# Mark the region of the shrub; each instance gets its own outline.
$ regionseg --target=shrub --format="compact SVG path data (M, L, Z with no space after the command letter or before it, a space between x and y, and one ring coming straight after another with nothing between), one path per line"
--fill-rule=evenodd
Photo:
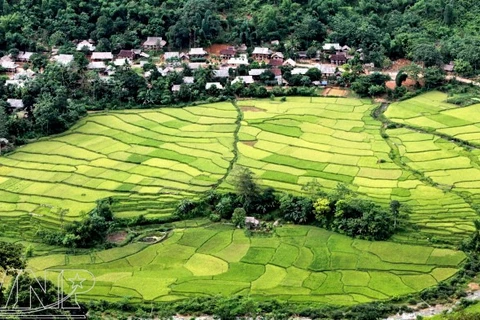
M237 227L241 227L242 229L245 225L246 211L242 208L236 208L233 213L232 218L232 223Z

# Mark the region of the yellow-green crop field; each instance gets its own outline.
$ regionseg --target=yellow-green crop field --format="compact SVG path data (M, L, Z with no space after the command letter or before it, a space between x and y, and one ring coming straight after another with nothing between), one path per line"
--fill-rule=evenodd
M169 216L179 198L193 198L217 185L220 190L230 190L230 169L238 164L252 169L262 186L272 186L281 191L300 192L303 185L315 179L328 191L340 183L345 183L360 194L386 206L393 198L408 204L412 210L411 219L420 228L418 233L402 235L396 240L414 242L434 237L458 242L473 230L472 221L477 215L471 206L479 200L479 150L467 151L448 141L433 135L405 129L388 130L390 142L380 136L381 123L370 116L375 105L368 100L350 98L304 97L289 97L286 102L266 100L244 100L233 104L228 102L183 108L166 108L151 110L127 110L89 115L68 132L21 147L0 159L0 237L28 239L40 228L55 228L64 223L76 219L94 207L95 200L109 196L119 196L123 202L115 211L118 217L130 217L141 214L151 217ZM452 122L451 128L460 128L468 118L475 127L475 106L460 108L442 102L446 97L441 93L433 92L390 106L385 115L399 122L429 119L433 116L413 118L412 114L458 114L458 119ZM397 147L405 166L401 166L389 157L393 145ZM434 182L429 183L419 178L418 172Z
M433 92L390 106L386 113L393 121L430 128L424 131L405 128L389 129L382 135L382 124L370 116L375 106L371 101L351 98L288 97L286 102L266 100L246 100L180 108L116 111L89 115L66 133L46 138L22 147L0 158L0 237L9 241L34 241L34 233L41 228L59 228L61 224L81 218L82 214L93 208L97 199L112 196L121 200L113 208L117 217L131 217L141 214L151 217L169 217L180 198L195 198L214 187L221 191L231 190L231 169L238 165L250 168L261 186L272 186L279 191L302 193L301 187L315 178L326 191L335 188L338 183L344 183L361 195L386 206L393 198L411 206L411 222L418 226L418 232L395 235L392 242L371 242L352 239L314 227L286 226L278 228L272 238L247 238L242 231L222 224L210 224L205 221L179 221L167 240L157 244L135 243L86 255L67 255L60 249L38 244L29 265L36 270L53 268L90 270L96 278L95 288L83 298L113 300L129 296L135 301L169 301L197 295L242 294L261 299L276 298L288 301L351 304L385 299L422 290L452 276L466 256L459 251L430 247L431 240L457 242L469 235L477 215L473 208L480 203L480 152L437 136L435 130L461 137L459 132L471 134L477 123L476 106L460 108L444 103L445 95ZM443 124L436 128L431 121Z
M95 283L90 279L83 283L85 290L94 289L78 297L86 300L95 299L118 300L127 296L132 298L132 302L149 301L169 301L199 295L210 295L219 294L228 295L239 294L261 299L272 298L297 302L311 302L346 305L381 300L416 292L451 277L457 270L457 266L465 257L463 253L453 250L393 243L356 240L311 226L285 226L277 229L272 238L247 238L243 231L229 226L217 224L186 228L182 228L183 221L168 239L161 243L151 245L136 243L87 255L67 256L62 254L32 258L28 264L38 272L45 269L67 269L86 269L95 276ZM49 276L56 281L57 274L53 272Z

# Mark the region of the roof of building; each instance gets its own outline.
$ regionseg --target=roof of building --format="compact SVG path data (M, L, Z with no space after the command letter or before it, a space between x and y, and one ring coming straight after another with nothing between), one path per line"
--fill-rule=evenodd
M106 67L105 63L102 61L93 61L88 64L87 69L105 69Z
M213 77L218 78L225 78L229 77L229 70L227 69L222 69L218 70L213 70Z
M93 60L112 60L113 58L113 54L110 52L93 52L91 58Z
M249 64L248 59L246 54L242 54L238 57L236 57L230 58L227 62L228 64L235 65L247 65Z
M17 109L20 109L24 107L24 103L23 103L22 99L7 99L7 103L11 106L10 107Z
M60 54L52 58L58 63L63 65L67 65L73 61L74 60L74 56L69 54Z
M31 57L34 53L32 52L20 52L17 57L18 60L22 60L29 61Z
M21 70L14 74L13 79L17 80L19 79L32 78L35 74L35 72L30 69L25 70L23 69L19 69Z
M351 49L349 46L345 45L342 47L342 51L350 51Z
M127 64L131 65L132 63L132 61L130 59L126 58L118 58L120 59L115 59L113 63L114 63L114 65L118 66L122 66Z
M262 74L262 73L266 71L266 69L252 69L250 70L249 71L249 75L252 76L258 76Z
M125 58L134 59L136 55L136 53L132 50L120 50L119 55L118 53L117 58Z
M91 43L87 40L83 40L77 44L76 49L78 51L82 51L85 46L89 51L94 51L96 47Z
M334 74L336 69L335 67L329 64L316 64L315 67L320 70L322 74Z
M188 67L193 70L194 70L198 69L202 67L203 63L197 63L199 62L193 63L195 62L190 62L189 64L188 62Z
M274 53L273 53L271 57L274 58L274 57L282 59L284 58L284 56L282 52L276 52Z
M180 53L178 52L165 52L164 55L164 60L175 58L180 58Z
M239 52L246 52L248 48L245 44L242 44L238 46L237 45L236 50Z
M191 48L188 54L191 55L207 55L208 53L202 48Z
M339 43L325 43L322 48L324 50L331 50L333 46L334 50L341 50L342 48Z
M161 38L163 37L147 37L147 39L143 44L143 46L158 46L162 47L166 45L166 41Z
M268 64L271 66L281 66L283 63L283 59L271 59Z
M1 61L1 67L5 69L14 69L18 67L20 67L12 61Z
M234 55L236 54L236 50L232 47L228 48L220 50L220 55Z
M282 70L278 68L273 68L269 70L277 77L282 75Z
M257 218L251 217L245 217L245 221L246 225L248 223L252 224L257 225L260 223L259 220L255 219Z
M347 61L347 57L343 54L333 54L330 56L330 60L343 61Z
M443 70L449 72L453 72L454 70L454 62L451 61L449 64L445 65L444 64Z
M296 62L293 60L289 58L290 59L288 59L285 61L283 63L284 66L289 65L294 67L296 66Z
M207 82L205 86L205 89L208 90L210 88L215 86L218 89L224 89L220 82Z
M261 47L255 47L252 53L252 54L265 55L270 55L272 53L270 49L269 48Z
M5 82L5 86L11 85L16 86L23 87L25 82L25 80L15 79L11 80L6 80Z
M308 69L309 68L295 68L291 70L291 74L294 75L300 74L303 75L307 73Z
M183 78L183 83L188 84L193 84L195 79L193 78L195 77L189 76L188 77L186 76L184 77Z
M181 85L177 84L175 85L173 85L171 89L173 92L176 92L180 91Z
M234 84L238 82L240 82L246 84L251 84L255 82L252 76L238 76L230 83Z

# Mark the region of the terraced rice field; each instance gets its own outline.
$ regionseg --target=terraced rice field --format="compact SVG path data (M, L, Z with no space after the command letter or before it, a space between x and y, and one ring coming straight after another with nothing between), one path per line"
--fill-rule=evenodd
M360 193L386 205L393 199L409 204L413 211L411 217L419 226L426 237L442 237L457 240L473 229L471 222L476 216L469 203L457 194L420 181L412 172L423 168L410 167L407 171L389 158L390 147L380 135L380 123L369 116L373 106L369 101L356 99L328 98L295 98L288 98L288 102L284 103L268 101L241 101L237 103L243 111L243 121L239 132L238 157L237 163L252 169L261 180L262 184L292 192L299 191L304 184L315 178L325 189L334 188L338 182L345 183ZM460 161L460 155L451 154L451 162ZM445 143L444 148L455 148L453 144ZM430 153L431 149L424 153L435 158L435 153ZM474 164L463 163L474 171ZM441 167L444 161L439 158L437 164ZM222 187L232 188L225 182ZM422 148L422 142L416 146Z
M396 122L410 125L415 127L424 128L444 134L475 144L480 145L480 108L480 103L466 107L459 107L455 105L444 102L447 98L446 94L439 92L431 92L407 100L390 105L385 115L393 121Z
M467 154L448 142L424 134L408 135L401 131L389 130L393 142L399 145L407 166L396 163L388 157L392 147L380 134L380 123L369 115L375 106L368 100L320 97L289 97L287 102L264 100L239 101L236 106L228 102L184 108L166 108L155 110L130 110L89 115L68 132L27 145L0 159L0 237L28 239L41 227L57 228L61 224L78 218L93 207L96 199L113 196L123 199L115 209L117 216L129 217L141 214L159 217L170 215L176 202L184 197L193 198L217 185L223 190L230 190L230 168L235 165L241 165L252 169L257 175L259 184L290 192L301 192L301 186L315 179L326 189L332 189L341 181L359 193L385 205L393 198L409 204L413 211L411 217L420 227L419 233L402 236L398 240L414 242L434 236L458 242L473 229L472 220L477 217L466 196L471 195L474 202L478 200L477 172L478 158L476 151ZM453 106L442 104L442 94L430 93L412 100L414 105L433 110L436 106L454 111ZM392 105L386 116L410 118L402 105ZM415 170L425 174L441 186L421 180Z
M36 270L43 270L47 268L74 269L87 269L95 275L96 281L94 288L80 298L85 299L99 298L113 300L129 296L134 301L170 301L195 295L232 294L242 294L261 299L270 298L301 302L315 302L345 305L385 299L422 290L452 276L457 270L457 266L465 258L464 253L446 249L381 242L355 240L317 228L308 226L285 226L277 229L276 235L270 238L247 238L242 230L219 224L196 226L206 223L201 221L187 221L179 223L171 236L162 243L151 245L137 243L88 255L78 256L57 255L30 259L30 266ZM83 284L87 289L92 284L87 281ZM50 276L53 280L57 274L51 272Z
M56 227L63 222L79 218L82 213L92 209L96 200L110 196L121 196L127 205L116 209L118 216L131 216L140 214L138 204L145 207L147 215L169 215L178 200L185 197L194 197L199 193L207 191L224 177L234 156L232 150L237 112L229 102L190 108L112 112L92 115L81 121L67 133L24 146L7 156L0 158L0 214L3 224L3 236L15 236L20 230L23 238L36 232L31 226ZM18 225L8 229L7 225Z

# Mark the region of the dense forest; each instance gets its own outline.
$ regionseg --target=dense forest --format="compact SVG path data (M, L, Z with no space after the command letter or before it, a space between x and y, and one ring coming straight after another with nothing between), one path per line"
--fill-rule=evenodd
M0 50L7 51L13 49L35 51L48 51L52 46L61 47L63 51L74 50L72 40L92 39L97 42L97 51L115 51L137 47L148 36L161 36L166 39L168 49L176 49L207 45L213 43L245 43L249 46L272 40L279 40L287 57L297 50L309 50L311 54L325 41L336 42L363 49L367 61L371 61L380 66L388 64L388 60L405 57L425 62L427 66L457 60L463 73L472 73L480 67L480 53L476 49L480 43L478 18L480 10L475 0L296 0L185 0L179 1L147 0L139 2L113 1L65 1L60 0L42 1L29 0L11 1L3 0L0 4Z
M66 130L89 109L103 109L181 104L197 101L219 101L241 96L258 97L297 95L311 95L314 89L307 86L321 76L315 73L291 76L287 68L281 67L284 77L292 87L285 89L277 86L269 93L264 86L275 77L272 73L264 73L265 81L245 87L238 83L233 86L222 78L223 92L213 88L207 90L205 84L213 79L213 66L193 71L184 65L184 71L161 75L152 60L140 69L134 69L127 66L117 67L113 76L107 81L87 68L89 61L83 53L76 51L76 42L90 38L96 44L96 51L111 51L116 54L122 49L139 48L148 36L163 37L167 42L163 50L180 50L217 43L246 44L250 53L257 46L279 40L274 49L283 53L286 58L295 58L299 51L305 51L308 57L314 57L325 42L338 42L362 53L362 62L358 54L349 62L352 70L335 79L338 85L352 85L352 89L360 95L371 96L385 93L384 78L376 76L359 78L363 63L372 62L378 67L388 67L395 59L406 58L427 66L425 88L435 87L443 81L442 65L451 61L455 61L455 73L466 76L475 75L480 66L479 8L474 0L295 0L184 0L178 1L148 0L137 2L114 1L20 0L0 0L0 55L16 56L21 51L34 52L27 65L38 74L23 87L7 86L0 79L0 136L18 145L29 139ZM7 98L22 99L28 114L27 118L4 117L9 110L6 102ZM74 54L75 58L71 65L65 66L47 62L54 47L61 54ZM230 78L248 73L248 69L240 68L230 71ZM190 86L182 84L184 76L195 76L195 83ZM403 96L406 90L397 90L389 95L395 98ZM180 86L180 90L174 94L171 89L174 84ZM150 72L148 79L142 76L142 72Z

